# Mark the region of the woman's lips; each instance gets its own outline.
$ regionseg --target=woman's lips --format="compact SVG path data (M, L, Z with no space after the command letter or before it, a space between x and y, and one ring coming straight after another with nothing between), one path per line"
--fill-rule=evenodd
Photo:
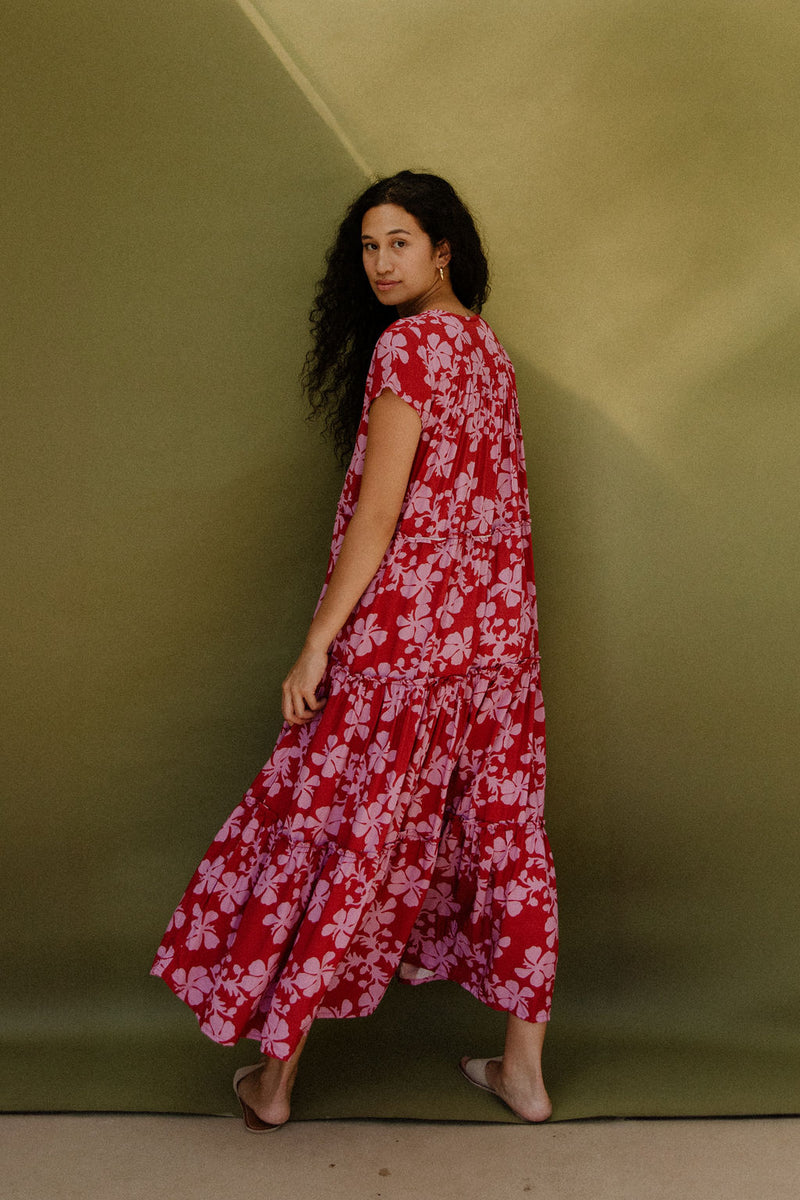
M396 286L399 281L377 281L376 284L377 289L382 290L388 290Z

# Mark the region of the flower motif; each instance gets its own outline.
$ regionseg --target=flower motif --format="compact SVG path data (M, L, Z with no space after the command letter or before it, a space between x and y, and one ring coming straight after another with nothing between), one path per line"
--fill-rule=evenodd
M343 908L334 913L330 922L323 926L321 932L322 937L330 937L337 949L343 949L347 946L358 923L361 913L359 907L355 906L348 908Z
M404 520L417 516L427 516L434 500L434 491L429 485L418 484L409 488L402 515Z
M416 906L423 897L428 887L428 879L417 866L411 864L407 867L399 869L393 876L388 885L388 891L392 894L401 896L405 904L412 907Z
M434 627L434 620L431 612L418 609L408 616L400 614L397 619L397 632L399 640L420 643L431 634Z
M218 946L220 940L213 928L219 914L210 909L204 911L198 903L193 906L191 926L186 936L186 945L189 950L196 950L202 947L209 949Z
M265 990L270 981L270 974L263 960L258 959L250 963L240 982L241 987L250 995L254 996L259 995Z
M201 862L197 870L197 879L198 881L196 889L197 893L210 892L214 889L218 876L226 860L221 855L214 858L213 860L208 857Z
M385 803L381 798L368 804L360 804L352 819L352 833L355 839L363 839L371 849L378 843L382 829L386 826L389 815Z
M180 967L172 973L172 985L177 995L192 1007L198 1007L204 1004L206 997L213 987L213 981L207 968L200 966L195 966L186 971Z
M540 988L548 980L554 978L556 967L556 954L550 950L544 950L538 947L530 947L525 953L524 967L515 970L516 975L527 980L534 988Z
M396 360L403 364L408 362L408 354L406 338L401 332L388 328L379 340L376 349L376 355L379 362L384 365L388 359L393 364Z
M313 924L319 921L331 895L332 885L328 880L322 879L318 879L312 892L305 914L307 920Z
M336 956L333 951L328 951L321 957L311 957L305 960L301 970L297 972L294 982L296 987L306 996L313 995L323 987L326 977L331 974L336 960Z
M296 921L296 915L295 906L288 901L284 901L273 910L268 910L265 914L262 921L264 928L270 931L270 935L275 944L279 945L286 941Z
M211 1013L201 1026L204 1032L213 1040L222 1045L230 1045L235 1043L237 1039L237 1032L234 1023L218 1013Z
M274 1011L270 1011L264 1026L263 1033L262 1047L268 1046L270 1055L284 1060L289 1058L301 1034L299 1031L294 1043L290 1043L291 1031L287 1020ZM301 1032L307 1032L304 1028Z
M251 883L248 874L238 874L232 870L223 874L216 892L216 897L223 912L232 913L238 910L246 901L251 891Z
M454 666L464 663L469 657L473 632L473 628L469 627L463 630L457 630L448 634L444 640L442 651L444 658Z

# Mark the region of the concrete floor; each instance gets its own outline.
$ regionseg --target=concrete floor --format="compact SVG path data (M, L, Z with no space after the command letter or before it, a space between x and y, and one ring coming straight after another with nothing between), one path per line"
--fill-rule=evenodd
M217 1200L231 1197L307 1200L548 1200L796 1200L800 1193L800 1118L569 1122L536 1127L453 1123L328 1121L291 1123L276 1134L249 1136L238 1120L228 1118L113 1115L7 1115L0 1118L1 1200Z

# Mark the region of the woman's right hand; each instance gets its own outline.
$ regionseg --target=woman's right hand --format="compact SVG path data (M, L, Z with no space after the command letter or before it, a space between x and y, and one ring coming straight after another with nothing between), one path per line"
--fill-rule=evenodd
M303 725L309 723L326 704L325 698L317 698L316 693L325 673L328 663L328 656L325 651L306 645L282 685L282 713L285 720L291 725Z

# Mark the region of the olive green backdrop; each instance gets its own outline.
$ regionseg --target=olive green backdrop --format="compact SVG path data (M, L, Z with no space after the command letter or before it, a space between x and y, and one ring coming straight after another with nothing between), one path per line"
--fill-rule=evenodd
M517 363L532 492L550 737L549 822L561 885L563 954L547 1055L557 1117L800 1111L798 859L798 412L800 27L793 2L557 0L550 4L355 0L241 0L7 0L3 7L3 428L6 786L3 839L3 1108L230 1112L228 1075L254 1048L221 1049L201 1038L190 1013L146 970L166 920L207 843L268 755L278 728L278 686L317 598L341 474L304 416L297 383L313 289L332 230L370 168L383 174L410 165L447 174L473 205L491 248L495 292L487 313ZM369 1115L505 1120L508 1112L457 1080L451 1063L464 1051L497 1052L503 1023L455 987L393 988L374 1019L316 1025L298 1091L298 1116Z

